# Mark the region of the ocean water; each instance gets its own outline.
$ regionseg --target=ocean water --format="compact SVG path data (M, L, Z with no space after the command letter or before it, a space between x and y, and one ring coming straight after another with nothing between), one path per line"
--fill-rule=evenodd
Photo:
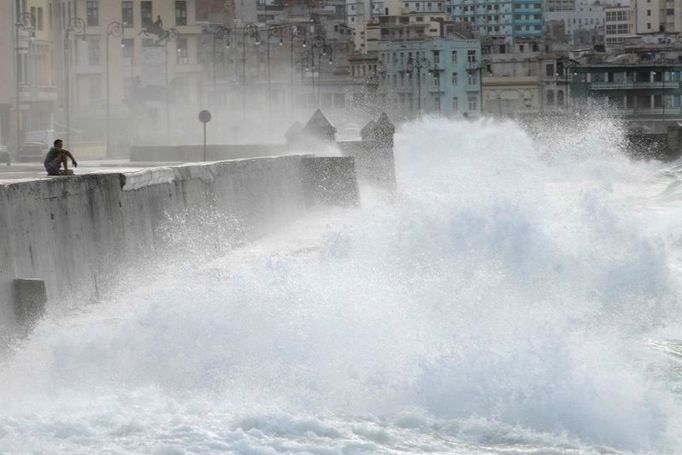
M205 453L273 454L282 453L343 454L365 453L532 454L682 454L680 273L682 269L682 165L631 160L623 153L621 130L612 120L595 117L564 127L545 125L532 137L513 122L467 122L430 118L402 127L395 139L400 194L392 204L368 196L359 210L319 212L281 232L248 245L239 244L238 221L202 213L202 223L173 219L167 232L177 254L152 267L135 269L103 303L52 308L30 337L18 342L0 364L0 453L164 454Z

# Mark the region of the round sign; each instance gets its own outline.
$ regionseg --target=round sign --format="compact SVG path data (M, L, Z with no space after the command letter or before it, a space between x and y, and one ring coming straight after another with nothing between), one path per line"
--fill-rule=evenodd
M199 114L199 119L202 123L206 123L210 122L211 118L211 113L207 110L202 110Z

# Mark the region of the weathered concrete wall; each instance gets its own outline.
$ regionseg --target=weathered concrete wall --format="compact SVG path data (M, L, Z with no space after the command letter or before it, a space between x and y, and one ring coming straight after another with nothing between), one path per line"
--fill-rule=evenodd
M312 193L355 184L352 158L339 158L346 161L337 166L343 173L327 172L324 188L318 178L309 175L311 166L307 163L318 158L302 156L281 157L220 162L151 169L129 174L95 174L39 180L0 185L0 324L16 321L13 298L16 278L45 280L49 304L54 304L62 299L76 295L81 299L93 297L119 265L164 247L158 228L167 216L182 213L188 209L211 208L241 220L241 226L252 236L263 234L304 213L312 201L318 202L324 199ZM357 193L343 202L357 203Z

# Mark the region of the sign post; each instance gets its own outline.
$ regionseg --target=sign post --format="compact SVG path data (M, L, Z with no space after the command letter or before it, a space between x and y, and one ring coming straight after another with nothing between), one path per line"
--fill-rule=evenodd
M207 110L202 110L199 114L199 119L203 125L203 162L207 161L207 124L211 119L211 113Z

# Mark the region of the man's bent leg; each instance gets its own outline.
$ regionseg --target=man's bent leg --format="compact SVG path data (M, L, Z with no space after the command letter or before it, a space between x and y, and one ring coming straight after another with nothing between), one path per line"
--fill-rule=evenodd
M68 173L68 158L66 154L65 153L61 153L63 154L60 154L60 161L64 168L65 173Z
M60 175L60 171L61 159L57 158L53 160L52 161L45 164L45 168L47 172L48 175Z

